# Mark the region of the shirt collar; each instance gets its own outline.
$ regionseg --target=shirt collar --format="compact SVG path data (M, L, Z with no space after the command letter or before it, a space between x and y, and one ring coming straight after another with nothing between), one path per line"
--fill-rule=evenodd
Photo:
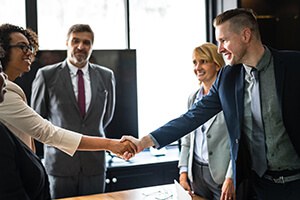
M265 46L264 45L265 50L263 55L262 57L259 61L256 67L255 67L258 71L262 71L268 68L269 65L271 61L272 57L270 50ZM243 65L248 75L250 75L250 74L252 67L248 66L244 64Z
M258 63L256 67L258 71L262 71L266 69L269 65L271 61L272 58L270 50L265 46L264 45L265 50L263 55L262 57Z
M69 61L68 59L67 62L67 63L71 73L72 74L76 75L79 68L75 66L70 62ZM88 61L85 66L82 68L80 68L82 71L84 75L88 72Z

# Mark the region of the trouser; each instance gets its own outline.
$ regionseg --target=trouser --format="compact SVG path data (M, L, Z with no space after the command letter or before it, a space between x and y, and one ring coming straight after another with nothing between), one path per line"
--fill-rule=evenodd
M192 169L193 175L193 181L191 184L193 190L195 194L196 194L207 199L214 200L219 200L221 195L221 188L222 186L216 183L215 182L212 177L209 168L208 164L206 164L200 163L194 160L193 163Z
M49 179L50 186L50 190L51 198L61 198L78 196L94 194L101 193L103 193L105 189L105 175L86 176L81 173L76 176L56 176L48 175Z
M253 187L256 195L256 199L261 200L299 200L300 198L300 179L289 181L287 178L287 182L283 181L282 182L280 177L290 177L290 175L285 176L275 175L274 174L274 179L269 177L273 177L270 175L266 175L262 177L258 177L253 171Z

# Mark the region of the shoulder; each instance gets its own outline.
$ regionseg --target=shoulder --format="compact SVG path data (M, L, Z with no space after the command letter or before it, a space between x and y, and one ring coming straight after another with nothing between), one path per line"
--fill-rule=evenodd
M15 96L19 96L24 100L26 101L26 96L24 92L21 88L20 86L19 86L15 83L11 81L7 81L7 83L6 87L7 93L5 94L5 98L3 103L2 104L6 101L10 101L16 98L15 97ZM13 96L14 96L14 98L10 98Z
M300 60L300 51L290 50L279 50L268 47L270 50L275 62L289 62L287 63L293 62L291 63L297 62L297 64Z
M40 70L37 71L44 73L50 73L58 70L59 69L64 68L62 67L66 66L66 64L64 60L63 62L61 62L49 65L44 66L38 69Z
M89 63L89 65L92 71L93 70L94 70L101 73L105 74L109 74L113 75L113 71L107 67L92 63Z
M216 83L225 82L223 81L233 82L233 80L235 80L237 76L240 76L243 72L244 69L242 64L239 64L235 65L227 65L222 68L218 74L217 78Z

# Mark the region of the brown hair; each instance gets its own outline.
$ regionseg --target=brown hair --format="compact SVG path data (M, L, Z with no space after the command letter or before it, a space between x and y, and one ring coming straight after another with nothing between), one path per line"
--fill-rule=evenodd
M67 41L69 38L71 33L82 32L88 32L92 34L92 44L94 41L94 33L91 28L88 24L76 24L72 26L71 26L68 31L67 36Z
M254 34L259 41L260 39L259 26L257 20L256 15L252 9L242 8L236 8L238 9L234 9L228 10L222 13L215 18L213 23L214 27L215 27L229 21L232 29L235 33L246 27L250 29Z

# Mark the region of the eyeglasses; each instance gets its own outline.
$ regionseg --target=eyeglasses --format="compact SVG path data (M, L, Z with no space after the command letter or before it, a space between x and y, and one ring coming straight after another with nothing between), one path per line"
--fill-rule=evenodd
M32 45L21 44L17 44L15 45L11 45L8 47L12 48L16 48L14 47L19 48L25 53L28 53L26 52L31 51L33 53L35 49Z

